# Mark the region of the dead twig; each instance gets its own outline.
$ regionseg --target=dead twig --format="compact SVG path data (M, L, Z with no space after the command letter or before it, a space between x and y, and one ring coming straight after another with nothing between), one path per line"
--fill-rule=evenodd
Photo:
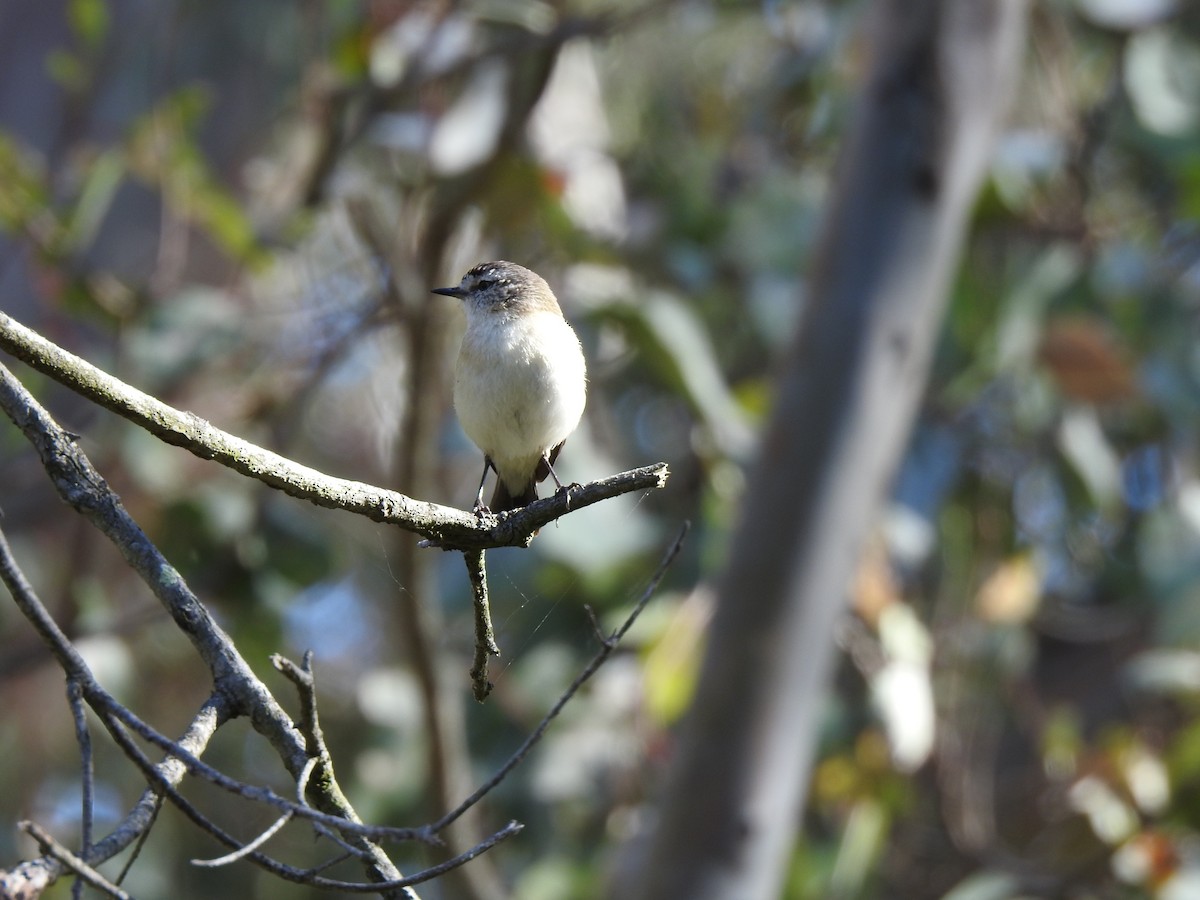
M613 653L654 594L670 566L679 552L690 528L690 522L685 522L664 556L643 593L626 619L614 632L606 636L597 629L600 649L557 700L538 725L518 748L497 771L458 806L429 826L430 830L436 833L447 827L471 808L503 781L541 739L553 721L572 698Z
M94 811L94 769L91 739L87 724L86 715L81 688L78 682L73 679L67 679L67 695L72 714L77 742L79 746L81 767L81 833L80 851L85 859L92 850ZM72 900L79 900L82 896L84 880L78 878L72 888Z
M488 677L488 657L501 655L495 640L488 595L484 554L483 549L463 552L472 590L475 640L473 662L470 672L474 697L479 702L483 702L494 687Z
M43 853L57 860L67 869L74 873L80 881L88 884L119 900L133 900L130 895L112 883L83 860L61 845L47 832L34 822L26 820L18 823L18 827L35 839Z

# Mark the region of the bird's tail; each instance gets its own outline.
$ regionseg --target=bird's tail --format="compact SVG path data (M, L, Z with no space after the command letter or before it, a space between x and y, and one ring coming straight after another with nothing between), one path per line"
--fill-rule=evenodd
M532 476L522 490L515 494L511 492L497 472L497 484L489 508L494 513L520 508L537 500L537 484L546 479L551 472L551 467L565 444L565 440L551 448L547 455L540 459Z
M524 489L514 494L508 489L503 480L498 478L495 489L489 507L494 514L522 507L538 499L535 481L531 479Z

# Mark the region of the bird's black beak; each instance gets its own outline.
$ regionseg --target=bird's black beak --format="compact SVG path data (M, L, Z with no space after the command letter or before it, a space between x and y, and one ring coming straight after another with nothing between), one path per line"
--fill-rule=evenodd
M432 289L431 293L458 298L463 298L468 293L460 287L448 287L446 288L436 288Z

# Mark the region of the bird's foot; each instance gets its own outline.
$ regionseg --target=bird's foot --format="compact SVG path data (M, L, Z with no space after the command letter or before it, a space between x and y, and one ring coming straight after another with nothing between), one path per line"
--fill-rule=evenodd
M567 510L570 510L571 491L577 489L583 488L581 484L577 482L572 482L565 485L560 484L556 492L556 496L561 495L565 496Z
M482 519L493 514L488 506L479 500L477 500L473 507L473 512L478 519Z

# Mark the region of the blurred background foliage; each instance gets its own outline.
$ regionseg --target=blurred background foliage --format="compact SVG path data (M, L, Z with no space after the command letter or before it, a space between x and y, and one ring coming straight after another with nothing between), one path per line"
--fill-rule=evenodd
M584 603L615 622L637 597L668 536L685 517L696 523L686 554L624 648L482 812L482 828L518 818L528 829L475 865L474 878L425 888L424 896L596 898L621 842L636 834L688 699L711 599L776 365L804 308L806 269L865 56L869 2L683 0L431 3L70 0L0 4L0 305L19 320L149 393L319 469L465 508L481 462L452 416L447 381L462 320L451 302L427 294L485 258L513 258L547 276L584 341L591 373L588 415L561 458L564 476L580 481L662 459L674 472L667 490L587 509L544 531L530 550L489 554L500 657L487 705L466 701L471 632L468 586L458 557L415 553L413 537L298 503L158 441L18 366L286 704L294 701L266 658L314 649L325 728L350 797L368 821L411 826L431 819L508 756L595 649ZM788 898L1196 897L1200 892L1200 479L1196 466L1200 393L1200 11L1172 0L1048 0L1034 5L1022 83L974 222L921 419L854 590ZM200 662L109 547L59 503L17 431L0 428L4 526L31 580L110 690L165 732L178 733L208 691ZM12 606L0 606L0 865L34 853L13 824L30 816L71 844L78 836L79 772L61 674ZM136 896L307 896L243 864L196 874L186 860L221 852L168 809L129 877ZM261 740L239 721L221 731L206 758L229 772L286 790L286 775ZM100 742L99 825L114 823L137 795L139 779ZM214 818L254 834L271 812L191 787ZM272 841L281 857L310 860L311 836L299 827ZM401 848L403 867L436 860Z

